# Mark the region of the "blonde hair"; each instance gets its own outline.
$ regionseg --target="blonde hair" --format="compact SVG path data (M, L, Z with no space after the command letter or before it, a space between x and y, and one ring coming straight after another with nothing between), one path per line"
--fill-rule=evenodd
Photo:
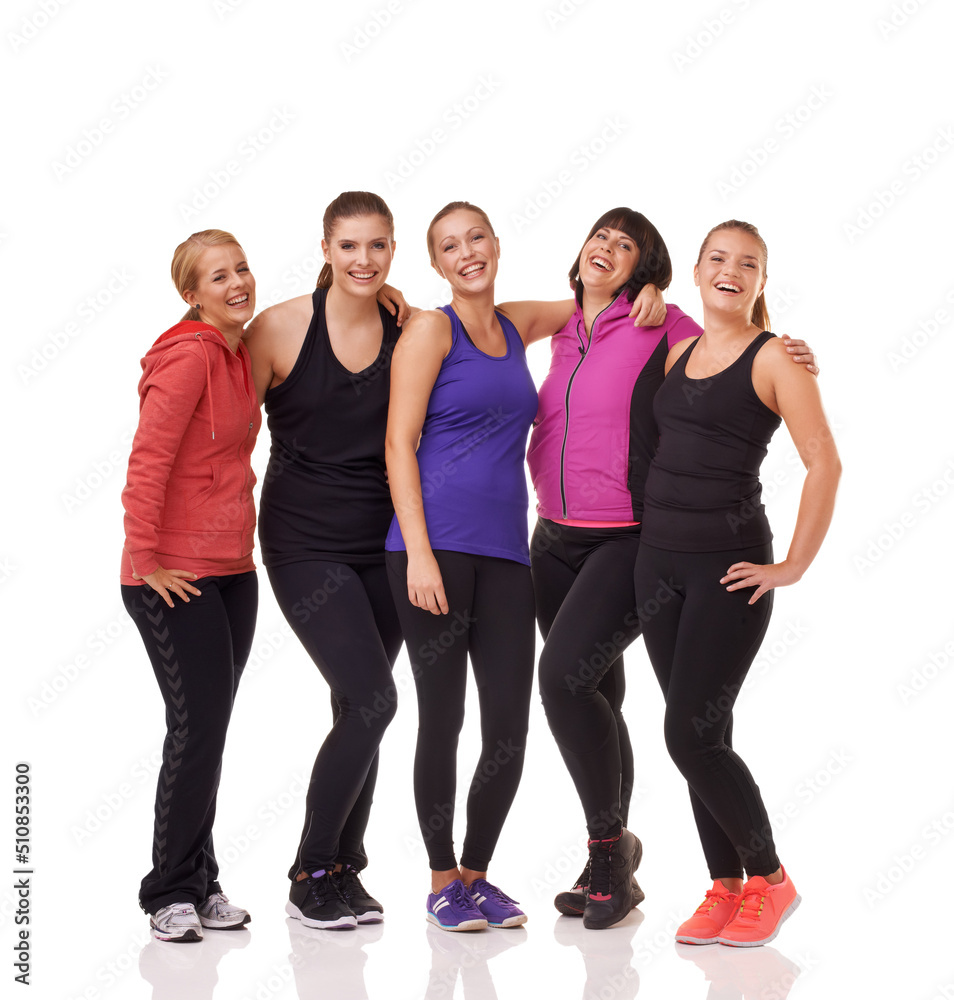
M433 231L437 223L457 210L466 210L477 214L489 230L492 237L497 238L489 218L484 210L473 204L466 201L453 201L444 206L434 217L428 227L426 236L429 256L432 264L436 261L433 245Z
M728 230L734 230L746 233L755 239L760 249L760 263L762 271L763 279L767 277L767 247L757 228L752 224L742 221L733 219L724 222L712 228L706 236L700 249L696 264L698 265L712 236L719 231ZM758 297L753 306L750 321L761 329L767 331L771 329L770 321L763 291Z
M382 198L374 193L361 191L343 192L327 206L323 216L323 239L330 242L336 223L343 218L352 218L369 215L381 215L388 223L389 239L394 240L394 225L392 213ZM316 286L318 288L330 288L333 282L333 273L331 265L326 262L321 269Z
M203 252L210 247L234 244L241 250L241 246L233 235L222 230L210 229L193 234L176 248L173 256L171 268L172 280L179 294L184 298L185 292L195 290L199 276L199 262ZM182 317L182 321L201 321L201 315L195 307L190 307L186 314Z

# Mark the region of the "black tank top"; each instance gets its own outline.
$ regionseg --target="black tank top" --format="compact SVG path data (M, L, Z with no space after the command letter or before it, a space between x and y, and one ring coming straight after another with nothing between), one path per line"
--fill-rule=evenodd
M272 444L260 502L259 533L263 562L267 566L281 566L311 558L360 564L384 562L384 543L393 513L386 477L384 448L389 394L391 356L400 332L394 317L379 305L383 331L381 350L372 365L355 374L342 365L332 350L325 318L326 289L317 289L313 295L314 313L298 357L287 379L266 393L264 403Z
M728 368L706 379L688 379L684 370L697 340L678 358L654 398L654 416L661 436L646 482L642 540L653 546L677 551L698 552L722 551L770 543L773 536L761 502L760 466L773 433L782 419L760 400L752 384L751 371L755 354L774 334L763 331Z

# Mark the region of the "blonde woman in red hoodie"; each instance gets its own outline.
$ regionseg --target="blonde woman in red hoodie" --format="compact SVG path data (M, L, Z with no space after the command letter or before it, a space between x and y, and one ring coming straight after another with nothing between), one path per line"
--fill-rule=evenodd
M125 510L125 538L121 574L123 600L144 641L165 704L167 729L156 797L152 868L141 882L140 905L148 913L155 938L181 942L201 940L204 928L238 929L251 920L247 911L231 904L221 891L211 835L224 741L239 679L250 651L257 608L257 581L252 556L255 521L250 458L261 420L242 332L255 310L255 282L241 248L233 236L217 229L194 234L174 251L172 281L190 308L184 319L161 335L141 362L140 415L122 497Z

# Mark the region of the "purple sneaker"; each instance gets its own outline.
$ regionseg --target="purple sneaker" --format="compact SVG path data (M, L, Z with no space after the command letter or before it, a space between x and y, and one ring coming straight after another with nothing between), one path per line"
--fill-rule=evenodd
M515 901L509 897L498 888L484 879L476 879L471 883L470 892L480 911L490 927L514 927L524 924L527 920L526 914L518 908Z
M460 879L455 879L438 892L429 894L427 901L427 920L444 930L455 931L482 930L488 926L488 922L475 901Z

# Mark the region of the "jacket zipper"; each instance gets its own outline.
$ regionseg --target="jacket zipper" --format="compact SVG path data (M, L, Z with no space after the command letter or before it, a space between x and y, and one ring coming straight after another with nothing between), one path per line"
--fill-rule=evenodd
M583 322L582 315L577 327L577 335L580 341L579 351L581 356L569 378L565 395L565 417L564 434L561 449L560 472L560 484L562 515L563 520L568 518L566 490L566 470L565 465L566 451L569 428L569 412L570 394L573 382L586 356L595 335L597 323L601 315L616 302L618 295L595 317L588 341L580 334L580 326Z

